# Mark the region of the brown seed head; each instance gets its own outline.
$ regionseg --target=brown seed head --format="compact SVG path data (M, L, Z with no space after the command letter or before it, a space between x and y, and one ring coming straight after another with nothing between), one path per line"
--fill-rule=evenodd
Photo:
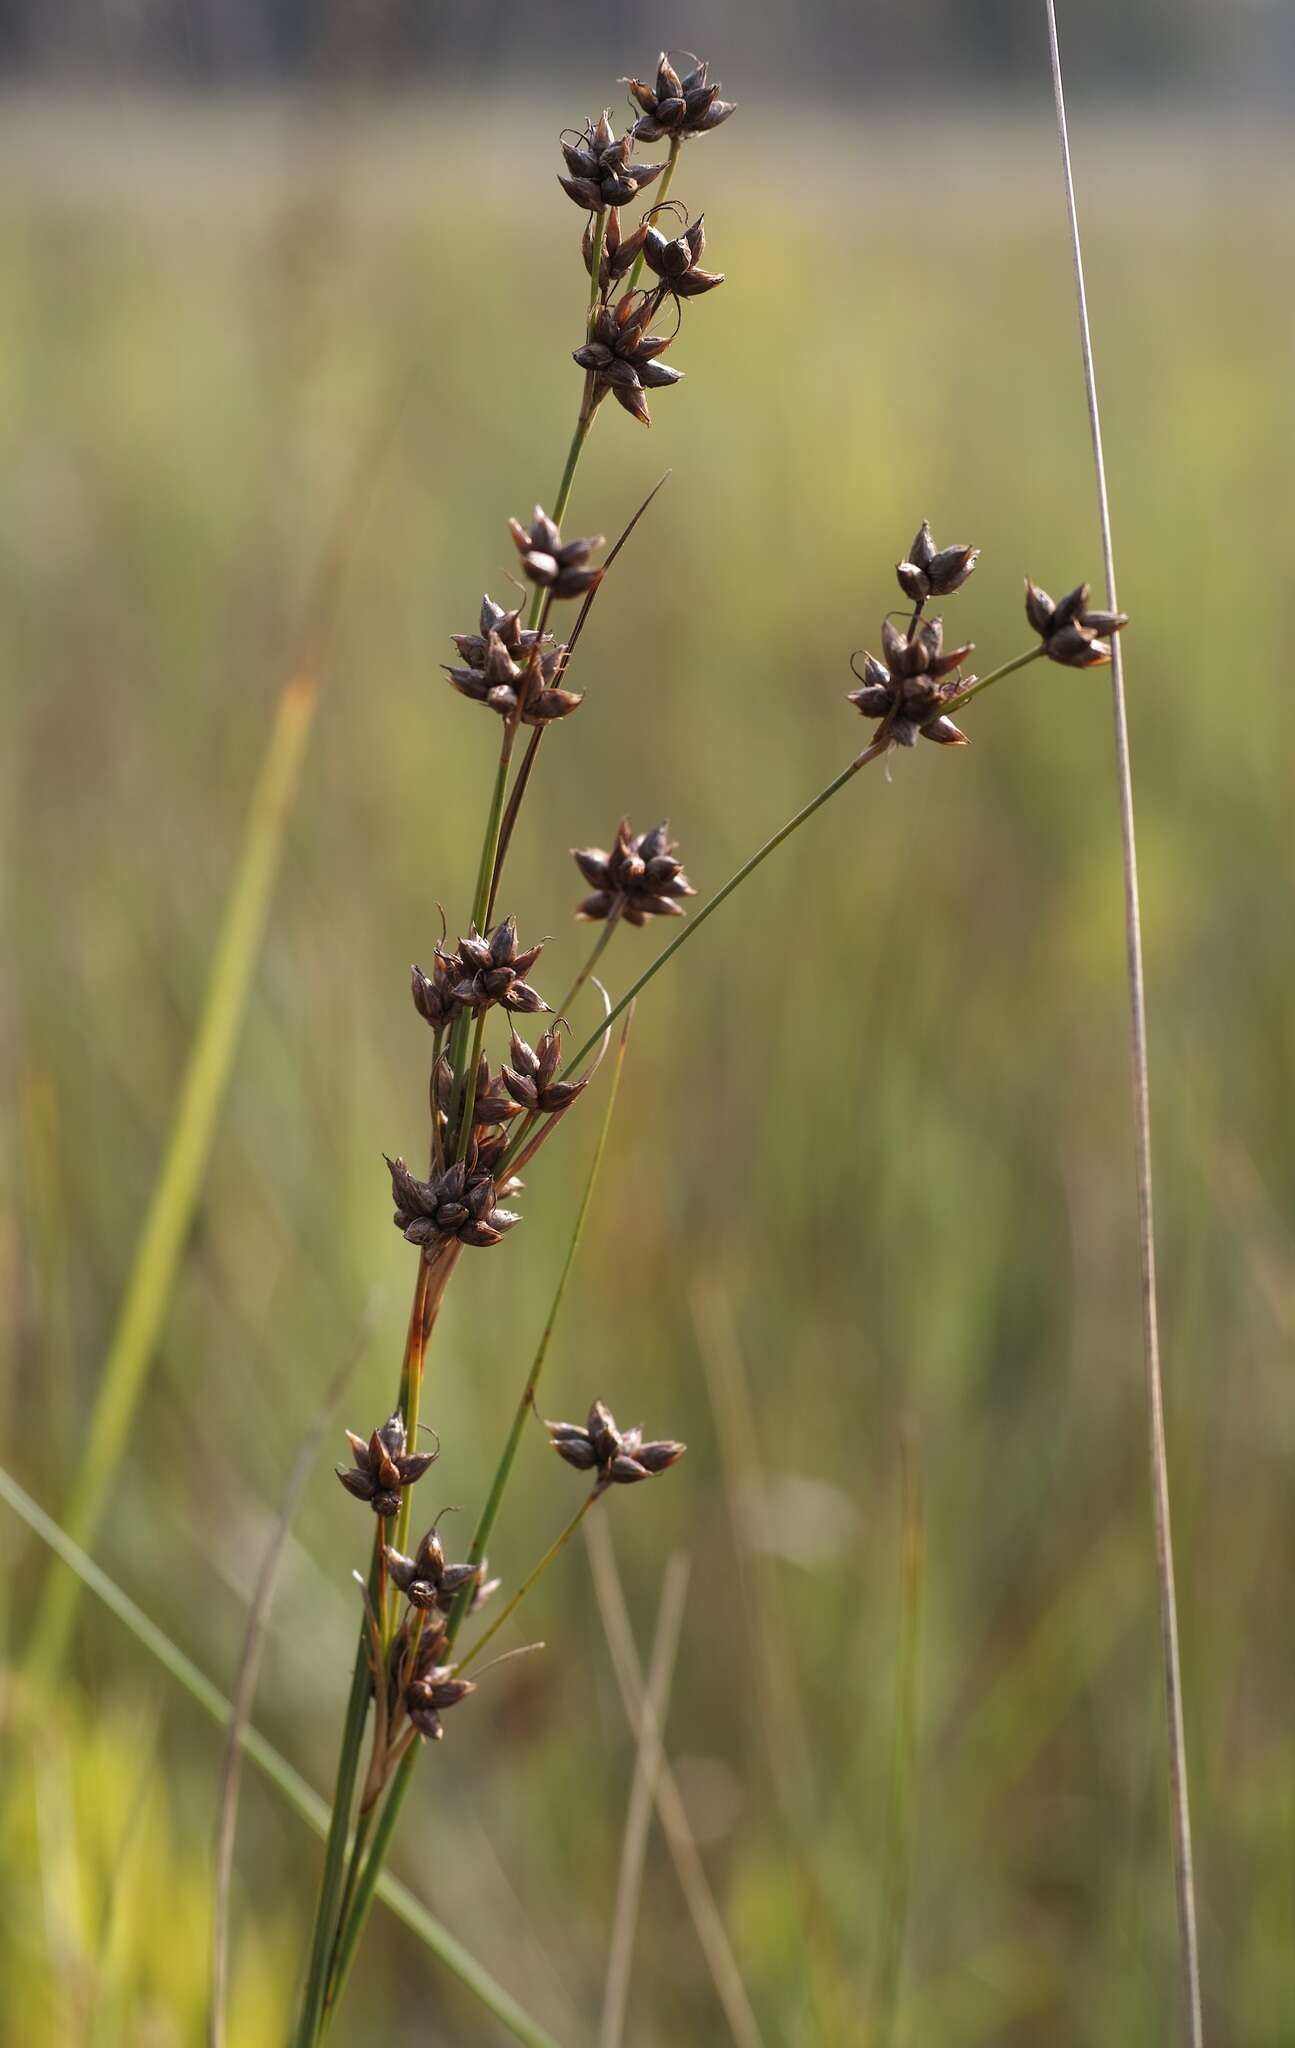
M1058 603L1026 577L1025 609L1028 621L1041 638L1047 658L1064 665L1083 668L1106 664L1111 658L1110 637L1129 623L1127 614L1089 608L1090 587L1085 583L1075 587Z
M647 331L660 305L658 292L627 292L613 304L602 304L595 310L586 342L572 353L574 361L593 376L596 404L611 392L622 406L645 425L652 424L645 392L678 383L683 373L659 362L659 357L671 346L674 336L656 336Z
M555 1028L544 1033L534 1049L514 1030L511 1037L511 1065L502 1068L501 1081L516 1106L530 1111L551 1114L568 1106L587 1085L589 1076L568 1082L557 1079L561 1061L561 1033Z
M613 1484L635 1484L665 1471L683 1456L687 1446L673 1440L644 1441L639 1427L621 1432L606 1404L595 1401L583 1426L566 1423L545 1422L554 1449L565 1462L581 1472L597 1472L596 1489L600 1491Z
M556 600L583 596L601 581L604 569L589 564L593 551L602 545L603 536L583 537L563 544L558 525L537 505L530 526L525 528L517 519L509 519L510 532L520 555L523 572L532 583L551 592Z
M642 111L631 132L635 139L652 143L666 136L679 139L711 132L736 111L736 105L719 99L719 86L709 83L707 62L696 63L681 75L671 63L668 53L661 53L655 80L650 84L637 79L624 80Z
M724 281L724 274L707 271L700 267L700 259L705 247L703 216L699 218L670 240L653 225L647 227L643 247L646 265L675 298L699 296L713 289Z
M961 588L975 569L980 550L971 546L957 545L939 549L933 540L928 522L923 521L906 558L897 565L896 574L902 591L914 604L923 605L930 597L949 595Z
M424 1739L442 1740L443 1732L440 1716L476 1689L473 1681L455 1677L451 1667L435 1666L424 1676L413 1678L405 1688L404 1705L410 1721Z
M945 744L968 744L966 736L944 712L944 706L974 679L955 677L960 664L973 650L970 643L944 653L942 620L923 621L911 635L900 632L888 618L883 624L882 638L886 661L865 653L861 688L847 695L864 717L886 721L885 732L898 745L913 746L919 737Z
M505 611L486 595L482 604L479 632L451 636L467 667L445 666L444 671L452 686L469 700L484 704L505 718L518 715L526 725L544 725L567 715L579 706L582 698L558 687L568 651L551 636L520 627L520 609Z
M518 947L515 919L504 919L485 938L473 927L467 939L461 939L456 950L459 973L453 992L456 1003L478 1012L497 1004L517 1013L533 1014L549 1007L524 978L544 948L542 942L526 950Z
M658 176L665 165L631 162L634 133L617 138L606 110L596 124L588 121L575 143L559 139L569 175L559 175L559 183L576 205L591 212L623 206L633 201L641 190Z
M407 1452L405 1423L398 1411L366 1440L350 1431L345 1432L352 1451L353 1467L335 1467L342 1485L356 1497L369 1503L375 1513L384 1518L391 1518L399 1512L402 1489L418 1481L435 1460L437 1452Z
M669 838L666 820L635 836L629 818L622 818L610 853L600 848L572 849L574 859L593 892L578 905L577 918L596 922L614 914L635 926L642 926L649 917L685 915L680 899L696 893L674 852L674 844Z
M416 964L411 969L411 992L417 1012L433 1029L440 1030L452 1021L458 1010L452 990L459 977L453 961L438 947L434 950L432 975L428 975Z
M409 1242L430 1250L440 1242L454 1239L466 1246L488 1248L498 1243L503 1235L521 1220L517 1214L498 1206L499 1191L489 1169L506 1142L500 1132L498 1148L473 1144L465 1157L429 1183L415 1179L401 1158L387 1159L395 1204L394 1222Z

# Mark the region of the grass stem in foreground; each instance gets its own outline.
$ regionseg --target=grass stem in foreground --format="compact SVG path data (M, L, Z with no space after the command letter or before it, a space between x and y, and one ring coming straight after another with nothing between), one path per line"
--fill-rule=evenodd
M1112 640L1111 677L1124 882L1126 951L1132 1066L1132 1099L1141 1279L1141 1301L1162 1660L1168 1730L1169 1774L1179 1948L1184 2006L1192 2048L1202 2048L1204 2042L1188 1776L1158 1317L1146 1009L1133 786L1121 639ZM1118 611L1112 526L1054 0L1045 0L1052 78L1076 292L1079 331L1103 552L1107 606Z

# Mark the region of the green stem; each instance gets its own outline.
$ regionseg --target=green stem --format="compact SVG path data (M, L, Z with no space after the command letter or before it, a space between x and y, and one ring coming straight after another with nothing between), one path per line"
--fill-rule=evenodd
M950 713L956 711L992 685L1012 673L1043 657L1046 651L1044 646L1040 643L968 685L949 701L944 709Z
M528 1411L534 1407L534 1395L547 1355L582 1235L605 1152L622 1075L631 1019L627 1018L622 1031L601 1126L575 1222L549 1313L517 1405L513 1421L468 1553L468 1562L480 1565L484 1559L524 1430ZM447 1647L452 1651L476 1589L469 1583L457 1597L448 1622Z
M667 162L651 208L647 211L653 212L662 206L667 199L682 145L681 138L677 136L672 139ZM645 261L644 255L641 251L630 273L627 288L630 292L636 289Z
M619 900L604 922L599 936L586 961L555 1013L559 1019L567 1018L575 998L588 980L606 948L620 919L622 904Z
M360 1938L363 1932L397 1820L411 1781L421 1744L417 1740L404 1755L394 1777L376 1826L368 1856L355 1889L349 1917L339 1930L333 1961L332 1974L326 1997L325 2019L331 2018L345 1990Z
M88 1545L96 1534L147 1383L213 1141L217 1121L246 1012L319 688L319 672L303 670L283 689L249 812L238 867L229 893L211 972L161 1167L135 1251L126 1292L100 1377L89 1429L67 1497L63 1518L72 1540ZM29 1686L49 1685L61 1669L72 1635L80 1589L76 1577L51 1565L24 1663Z
M628 1007L674 954L702 928L708 919L775 850L846 785L865 766L887 750L888 740L874 741L790 819L783 824L680 929L678 933L613 1006L604 1019L568 1063L568 1072L574 1071L602 1039L610 1023Z
M476 1660L482 1651L511 1617L570 1540L584 1517L602 1494L597 1486L584 1500L580 1508L546 1551L516 1592L499 1613L490 1626L475 1642L465 1657L455 1668L460 1674Z

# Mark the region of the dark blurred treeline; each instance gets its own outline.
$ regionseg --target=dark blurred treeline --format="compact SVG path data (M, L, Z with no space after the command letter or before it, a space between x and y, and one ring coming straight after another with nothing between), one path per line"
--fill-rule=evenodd
M196 0L0 0L0 66L9 77L61 83L126 82L214 89L290 83L319 76L378 90L445 78L460 86L501 72L510 78L584 66L621 66L631 51L644 67L662 42L723 54L725 82L734 93L775 82L797 97L818 91L839 101L845 79L866 105L935 88L1008 92L1036 81L1043 36L1041 0L769 0L757 10L738 0L621 0L611 7L594 0ZM1295 11L1286 0L1062 0L1072 86L1139 96L1160 92L1284 96L1295 74Z

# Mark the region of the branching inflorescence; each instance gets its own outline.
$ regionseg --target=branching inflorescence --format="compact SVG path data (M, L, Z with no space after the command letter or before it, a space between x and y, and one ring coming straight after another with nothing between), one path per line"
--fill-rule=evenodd
M494 1620L465 1652L458 1638L499 1584L487 1579L486 1550L547 1350L548 1329L517 1405L489 1497L464 1560L448 1561L435 1525L411 1539L411 1492L439 1453L417 1449L424 1360L441 1301L459 1259L497 1248L518 1226L522 1170L585 1094L613 1020L767 857L869 763L924 738L947 746L967 743L953 715L996 681L1040 657L1082 668L1105 662L1123 616L1089 609L1086 585L1057 603L1028 583L1026 608L1035 643L982 678L963 673L973 645L946 646L942 621L926 609L963 589L978 563L974 546L937 546L925 521L896 569L906 611L881 623L880 654L864 654L850 701L877 729L869 744L765 842L675 933L564 1064L562 1025L617 929L682 919L694 891L663 822L639 833L623 818L610 847L573 850L586 890L575 915L599 926L593 951L560 1004L551 1006L534 981L543 946L520 941L515 920L495 913L510 841L544 734L583 705L568 673L582 625L622 542L601 562L601 537L563 538L561 529L581 449L606 396L650 426L648 395L677 384L681 372L661 362L691 301L715 291L724 274L703 269L704 223L669 193L683 145L714 130L733 113L700 62L681 72L663 54L653 82L627 81L639 114L620 138L606 113L563 141L562 190L588 217L581 244L589 291L585 337L573 356L585 375L574 435L554 507L509 525L530 603L506 609L485 595L473 630L452 636L459 661L445 670L453 690L501 720L500 747L464 938L440 942L411 976L414 1007L431 1032L426 1177L398 1157L388 1159L396 1228L418 1252L414 1296L394 1413L367 1437L351 1435L352 1466L337 1468L343 1486L376 1515L358 1651L296 2046L314 2048L345 1982L421 1743L442 1737L444 1715L476 1690L464 1673L558 1554L585 1513L616 1490L663 1474L683 1456L683 1444L620 1427L599 1399L583 1424L548 1423L548 1439L562 1461L591 1482L574 1515ZM565 639L552 622L576 599L582 608ZM669 140L664 161L642 161L635 148ZM553 1017L536 1036L522 1036L522 1019ZM525 757L514 766L514 743L523 726L529 735ZM631 225L625 212L646 199L642 217Z

